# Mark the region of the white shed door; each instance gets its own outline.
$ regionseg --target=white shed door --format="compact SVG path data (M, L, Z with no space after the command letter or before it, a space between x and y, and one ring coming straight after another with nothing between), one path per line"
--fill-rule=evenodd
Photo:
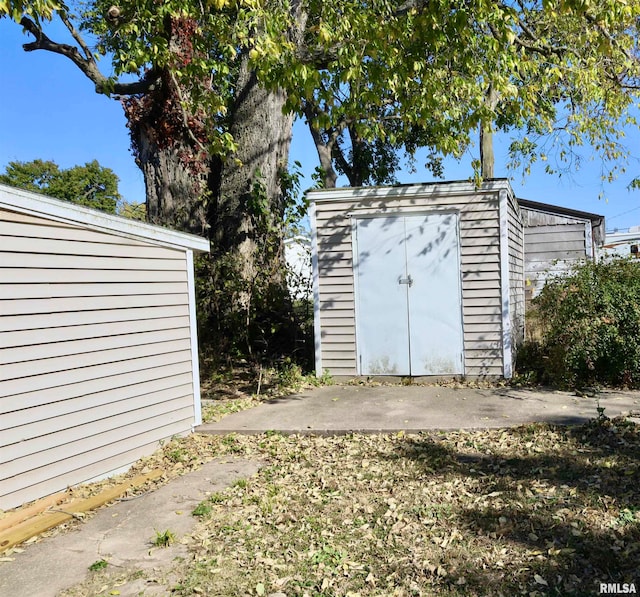
M364 375L414 375L463 374L463 343L460 275L460 258L457 213L433 213L429 215L358 218L355 225L357 258L356 266L357 303L356 320L360 373Z

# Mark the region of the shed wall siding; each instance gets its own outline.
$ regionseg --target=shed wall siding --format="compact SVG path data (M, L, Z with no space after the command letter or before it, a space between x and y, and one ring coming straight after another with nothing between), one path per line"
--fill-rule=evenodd
M500 282L500 228L498 191L471 194L439 194L398 197L391 195L381 198L366 197L337 201L322 199L314 201L318 255L317 265L322 367L337 376L357 376L352 231L352 221L348 214L375 214L381 216L401 212L406 215L433 210L457 210L460 215L460 226L465 374L471 376L499 376L503 375Z
M541 219L535 213L529 212L526 217L529 225L525 227L525 265L526 295L527 301L538 295L549 277L567 272L577 262L590 258L591 253L588 233L591 225L589 221L580 221L573 218L563 218L555 215L551 224L549 215L543 214L545 218Z
M194 392L186 252L10 211L0 209L0 508L5 509L125 467L157 448L159 441L190 431L194 418Z
M514 351L524 339L525 323L525 296L524 283L525 269L524 232L521 211L514 197L509 199L509 214L508 218L509 234L509 263L511 316L512 344Z

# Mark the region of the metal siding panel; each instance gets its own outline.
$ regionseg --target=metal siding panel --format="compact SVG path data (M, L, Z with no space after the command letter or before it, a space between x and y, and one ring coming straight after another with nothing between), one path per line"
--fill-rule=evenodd
M192 404L192 384L190 383L172 387L165 387L134 396L115 395L111 401L96 404L95 397L74 402L77 410L65 413L59 410L55 411L56 423L56 430L52 432L48 415L52 415L54 411L42 409L38 413L34 408L22 413L22 422L14 426L7 425L0 439L0 463L4 462L3 458L13 459L40 451L43 444L46 449L101 432L118 427L133 420L143 420L164 412L175 410ZM57 403L58 406L69 406L64 403ZM3 453L2 446L7 448Z
M0 384L0 398L48 388L89 381L102 377L110 378L113 376L138 370L151 369L161 366L185 362L191 363L190 349L174 352L170 352L137 358L95 365L30 377L27 384L24 377L5 381Z
M57 280L54 284L44 281L40 283L28 283L8 284L0 283L0 301L18 301L22 304L39 299L49 299L83 297L95 297L99 299L106 296L120 296L166 294L175 294L186 293L186 284L182 282L138 282L120 283L116 282L107 284L101 282L89 283L65 283L61 280ZM11 304L0 302L0 314L9 314L4 308L11 309ZM20 309L18 308L15 312L19 313ZM84 301L91 305L90 301Z
M67 372L104 363L113 363L133 360L153 355L179 352L190 349L190 344L187 339L179 339L166 341L148 345L132 345L111 349L101 350L99 345L95 345L93 352L86 352L63 356L46 358L25 362L12 363L8 365L0 365L0 379L3 383L10 380L40 376L50 373Z
M99 478L104 478L124 471L141 458L152 454L157 448L158 442L176 435L184 434L184 431L179 431L175 434L150 441L143 445L121 452L115 456L107 458L67 474L43 480L42 482L20 488L11 488L11 492L0 497L0 509L6 509L13 508L47 495L66 490L68 487Z
M90 311L83 311L55 313L41 313L29 315L3 315L0 319L0 332L7 333L11 331L30 330L41 330L46 328L106 324L113 323L117 324L126 322L130 323L158 319L171 321L175 318L183 318L187 312L187 307L184 303L165 306L135 307L127 309L119 308ZM4 313L3 309L4 305L0 302L0 313Z
M88 270L64 269L49 270L42 269L2 268L2 284L26 284L43 283L47 284L74 283L88 284L119 283L127 282L134 283L147 282L152 283L187 282L186 270L180 270Z
M49 408L54 412L58 409L65 409L60 403L79 398L83 399L91 397L97 394L101 396L110 396L109 392L114 391L116 396L120 395L127 396L141 387L143 392L148 383L161 383L167 388L184 382L184 375L191 375L190 363L186 359L176 362L166 362L157 367L150 367L121 372L114 374L75 381L69 380L65 377L58 378L56 385L33 388L33 382L27 386L22 383L18 389L23 391L0 397L0 413L3 417L13 412L21 413L27 409L45 406ZM8 416L7 421L12 420Z
M189 317L182 316L139 320L66 326L64 324L53 328L49 325L37 327L38 333L38 340L40 344L55 343L115 336L180 328L184 329L189 327ZM27 346L33 345L34 333L33 329L19 329L15 331L4 331L0 336L0 348ZM50 318L46 323L53 324L58 323Z
M160 402L138 411L125 412L105 419L99 418L89 424L83 424L42 436L37 436L0 448L0 484L6 479L26 475L30 471L36 471L54 465L44 474L52 475L61 473L58 466L67 467L66 461L83 452L90 452L118 441L167 424L174 421L193 417L193 406L191 396L187 395L166 403ZM44 471L40 470L35 476L41 477Z
M186 434L191 430L189 419L170 423L130 438L121 439L111 446L80 455L85 458L74 458L67 465L72 467L70 471L58 466L59 471L51 477L38 477L29 473L29 478L15 477L6 482L0 482L0 508L8 509L49 494L64 490L68 487L79 484L98 477L102 478L110 472L126 468L142 457L152 454L157 448L160 441L167 440L176 435Z
M66 357L75 357L85 362L82 358L85 354L96 353L104 354L105 359L111 358L115 355L114 350L127 350L134 347L146 347L145 352L151 346L159 346L169 342L189 339L189 328L182 327L120 335L71 340L63 342L45 342L17 347L12 347L0 349L0 362L5 364L0 366L0 379L8 379L12 377L3 377L3 372L8 371L3 366L13 364L17 371L19 363L35 363L41 360L46 360L50 365L46 372L58 370L58 367L66 369L75 368L75 363L68 362L74 367L67 367L64 361L57 360Z
M71 258L67 255L47 255L5 252L0 249L0 268L26 268L44 270L58 270L68 268L84 270L131 270L135 271L152 270L185 270L185 259L182 253L176 252L176 257L169 259L165 258L157 259L142 259L130 257L94 256L77 255ZM51 273L56 275L56 271Z
M6 300L0 302L0 313L2 317L12 315L40 314L45 315L54 313L61 314L86 311L91 312L111 309L115 311L137 307L180 306L188 307L188 294L151 294L151 287L147 287L148 294L133 295L129 296L125 294L121 295L97 296L89 298L84 296L44 298L39 299ZM162 287L167 285L159 285L158 290Z
M24 222L14 219L5 217L6 213L0 211L0 217L2 234L8 236L63 240L78 242L95 242L109 245L113 244L133 246L146 246L144 242L73 226L51 220L38 219L26 216Z
M51 400L41 396L36 405L31 405L25 400L26 404L20 404L16 399L11 407L17 409L3 414L3 433L0 437L0 445L10 444L9 433L13 428L21 427L25 429L37 426L49 419L58 418L59 428L64 428L66 419L69 427L82 422L83 413L92 412L99 407L101 416L110 416L104 413L116 414L125 410L132 410L140 406L131 406L142 400L148 401L155 395L161 402L163 397L172 392L171 398L175 398L174 391L179 396L187 395L192 382L190 373L182 373L174 376L145 380L141 378L139 383L115 387L106 387L103 391L84 394L71 398L62 399L59 393L53 397L59 400ZM50 433L51 427L48 423L40 434ZM35 430L32 435L25 435L22 437L34 437L39 434ZM53 392L49 392L49 397L53 396Z

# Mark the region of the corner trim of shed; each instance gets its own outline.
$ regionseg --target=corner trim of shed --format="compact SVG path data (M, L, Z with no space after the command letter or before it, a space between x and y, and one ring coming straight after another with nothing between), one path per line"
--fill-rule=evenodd
M197 328L196 302L195 293L195 273L193 257L193 250L186 250L187 268L187 275L189 310L189 320L191 344L191 353L193 384L194 408L194 421L192 425L192 430L197 426L202 424L202 415L200 383L199 358Z

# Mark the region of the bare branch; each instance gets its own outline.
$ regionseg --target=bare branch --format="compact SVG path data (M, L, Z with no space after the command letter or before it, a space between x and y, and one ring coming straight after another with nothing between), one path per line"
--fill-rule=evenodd
M82 49L84 53L87 60L92 62L95 64L95 60L92 53L88 47L86 43L77 30L68 18L66 13L60 12L58 13L60 18L78 44Z
M67 44L56 43L46 36L38 25L27 17L23 17L19 23L34 36L35 41L27 44L23 44L23 49L28 52L39 50L44 50L64 56L70 60L95 84L96 92L103 94L134 95L143 94L153 90L160 84L160 80L151 72L143 79L130 83L113 83L101 73L93 59L83 57L77 47Z

